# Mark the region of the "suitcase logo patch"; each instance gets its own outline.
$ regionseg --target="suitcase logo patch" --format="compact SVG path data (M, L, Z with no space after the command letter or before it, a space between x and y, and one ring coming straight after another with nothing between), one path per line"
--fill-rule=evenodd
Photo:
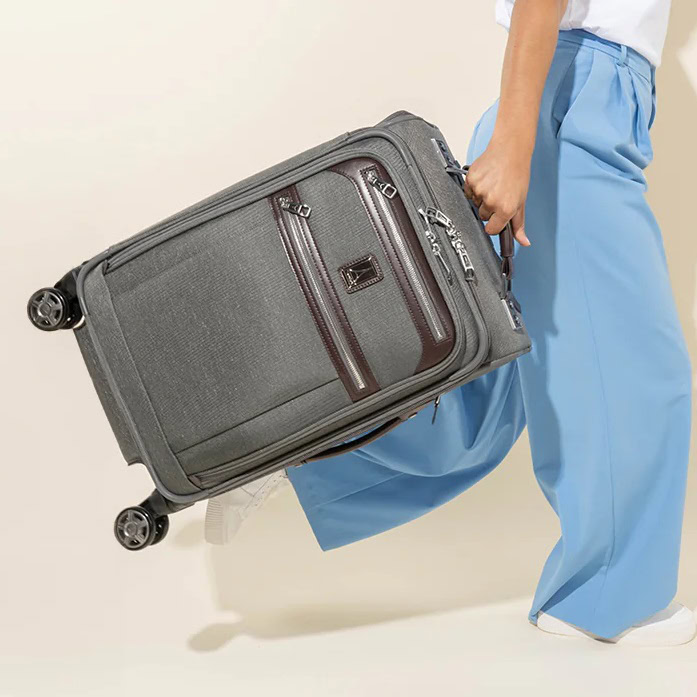
M383 275L375 257L370 254L360 259L340 267L339 271L348 293L352 293L378 282L383 279Z

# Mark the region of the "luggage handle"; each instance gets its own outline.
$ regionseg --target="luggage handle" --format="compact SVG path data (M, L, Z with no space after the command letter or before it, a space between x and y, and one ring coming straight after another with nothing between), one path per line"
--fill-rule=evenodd
M510 291L510 284L513 274L514 238L510 220L499 234L501 263L501 271L506 283L506 288ZM446 170L455 180L464 196L464 181L467 175L469 169L469 165L462 166L447 166ZM478 210L468 198L468 201L479 219Z
M301 464L312 462L329 458L339 455L349 453L371 443L392 430L402 423L416 415L418 410L405 415L401 415L390 420L370 431L353 440L336 445L309 457L303 460Z

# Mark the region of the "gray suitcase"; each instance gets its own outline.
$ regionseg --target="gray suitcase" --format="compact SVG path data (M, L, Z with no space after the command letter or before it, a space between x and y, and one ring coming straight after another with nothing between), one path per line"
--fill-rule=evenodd
M499 254L461 188L465 171L458 165L438 128L407 112L396 112L372 128L349 132L249 178L113 246L66 274L55 286L37 291L28 302L29 319L42 330L72 328L126 462L146 464L157 488L142 504L122 511L115 524L116 537L126 549L141 549L164 538L170 513L280 469L359 448L438 399L440 395L530 351L530 342L511 286L513 243L510 228L501 234Z

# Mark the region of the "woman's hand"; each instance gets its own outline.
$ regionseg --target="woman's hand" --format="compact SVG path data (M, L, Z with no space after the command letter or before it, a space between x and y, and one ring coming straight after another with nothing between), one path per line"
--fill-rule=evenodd
M500 233L510 220L516 241L528 247L530 243L525 233L525 207L530 175L530 165L536 137L541 99L547 75L558 39L559 25L567 5L567 0L515 0L502 72L501 88L496 120L490 142L483 154L472 163L466 176L465 193L479 208L480 217L487 222L486 231L491 235Z
M471 164L464 185L465 195L478 206L481 219L488 222L485 228L487 233L492 235L499 234L510 220L515 239L522 245L527 246L531 244L525 233L525 203L530 179L530 158L523 153L517 152L515 147L497 143L493 139L484 153Z

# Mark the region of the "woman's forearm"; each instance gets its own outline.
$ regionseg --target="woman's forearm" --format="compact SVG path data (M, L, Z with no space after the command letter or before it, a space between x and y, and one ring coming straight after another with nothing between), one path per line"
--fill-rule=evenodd
M559 23L567 5L567 0L517 0L514 6L503 65L498 113L492 138L492 142L504 144L515 151L520 157L529 159L533 152L542 93L557 41Z
M486 230L490 234L498 234L510 220L515 238L525 246L531 244L525 233L525 202L529 184L531 159L534 148L542 94L557 42L559 24L567 5L567 0L515 0L504 61L498 110L493 132L486 150L471 164L465 183L465 193L478 207L480 217L487 222Z

